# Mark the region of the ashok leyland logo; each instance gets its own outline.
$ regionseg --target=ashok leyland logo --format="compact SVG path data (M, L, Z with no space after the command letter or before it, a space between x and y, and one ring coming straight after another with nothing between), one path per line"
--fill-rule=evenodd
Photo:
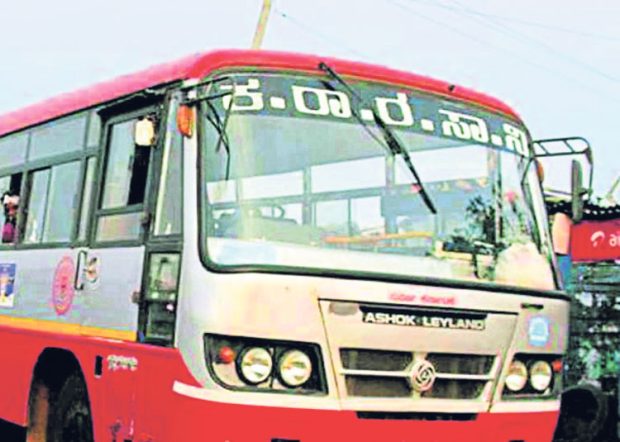
M423 360L415 363L412 369L412 374L410 380L412 388L416 391L421 393L427 391L432 388L436 377L435 368L429 361Z

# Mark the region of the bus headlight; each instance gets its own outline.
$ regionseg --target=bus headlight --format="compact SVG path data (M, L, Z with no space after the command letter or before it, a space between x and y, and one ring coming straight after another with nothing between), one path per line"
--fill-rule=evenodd
M280 358L278 364L278 374L281 380L286 386L294 388L305 384L310 378L312 374L312 363L308 355L302 351L293 349L285 352Z
M530 366L529 373L530 384L533 389L539 392L545 391L550 385L553 379L553 371L549 363L545 361L540 360L535 362Z
M528 371L526 365L522 362L518 360L513 360L510 366L508 374L505 381L505 384L509 391L516 392L521 391L525 386L527 382L528 378Z
M269 351L261 347L250 347L242 352L239 357L238 368L242 379L247 383L251 385L257 385L267 380L271 375L273 367L273 360Z
M317 344L291 341L275 340L252 337L229 336L210 334L204 334L204 353L206 365L210 375L220 386L239 391L306 394L327 394L327 383L320 348Z

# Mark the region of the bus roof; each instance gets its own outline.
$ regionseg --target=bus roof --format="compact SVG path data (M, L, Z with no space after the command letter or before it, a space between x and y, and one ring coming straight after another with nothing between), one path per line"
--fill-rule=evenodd
M344 75L411 86L422 90L472 102L492 110L498 111L518 119L516 113L507 105L499 100L481 93L427 77L391 69L381 66L303 54L249 50L219 50L186 57L176 61L152 67L148 69L73 92L64 94L0 116L0 136L91 107L108 102L144 89L177 81L204 77L211 71L228 67L238 67L251 66L266 69L280 69L319 73L318 65L320 61L326 62L338 72Z

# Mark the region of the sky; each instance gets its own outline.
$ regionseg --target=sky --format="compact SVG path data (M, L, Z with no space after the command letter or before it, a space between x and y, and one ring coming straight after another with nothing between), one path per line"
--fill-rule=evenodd
M308 53L364 61L433 77L478 90L498 98L512 106L523 119L535 139L578 135L589 139L594 151L594 187L596 196L605 194L620 174L620 148L615 131L620 129L617 115L620 101L620 2L612 0L521 0L517 2L505 0L274 0L262 48ZM251 44L262 3L258 0L196 1L146 0L56 0L52 2L23 0L0 3L0 114L56 95L189 54L219 48L248 48ZM613 196L620 202L619 188Z

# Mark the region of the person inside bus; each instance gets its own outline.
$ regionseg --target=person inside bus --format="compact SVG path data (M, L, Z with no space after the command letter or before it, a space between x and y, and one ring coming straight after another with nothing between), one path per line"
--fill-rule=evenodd
M5 221L2 230L2 243L12 243L15 241L16 231L16 221L19 204L19 197L17 193L11 190L4 192L2 198L2 202L4 209L4 215Z

